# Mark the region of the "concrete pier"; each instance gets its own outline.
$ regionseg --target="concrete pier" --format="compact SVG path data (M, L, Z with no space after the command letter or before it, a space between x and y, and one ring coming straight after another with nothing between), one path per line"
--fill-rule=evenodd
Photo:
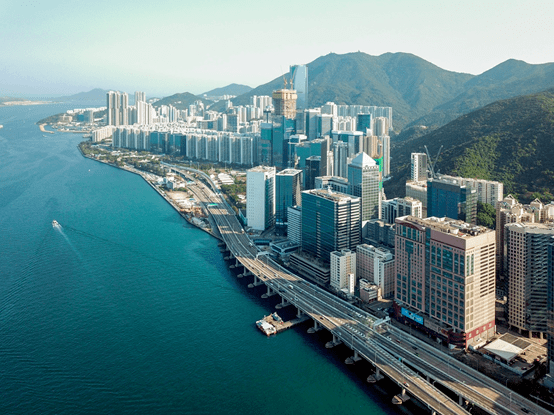
M257 286L265 284L260 280L259 280L257 276L254 276L254 282L248 285L248 288L253 288Z

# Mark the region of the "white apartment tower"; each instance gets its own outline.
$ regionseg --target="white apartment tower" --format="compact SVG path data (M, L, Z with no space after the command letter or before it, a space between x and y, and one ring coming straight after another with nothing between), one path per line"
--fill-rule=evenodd
M411 181L418 182L422 182L427 181L427 155L424 153L412 153L411 156Z
M330 283L331 287L338 291L341 291L351 295L354 293L356 268L356 253L348 249L341 249L343 250L330 252Z
M261 166L257 166L247 171L247 187L246 191L247 203L247 218L248 226L256 230L262 231L270 227L274 224L275 208L275 177L276 171L275 167Z

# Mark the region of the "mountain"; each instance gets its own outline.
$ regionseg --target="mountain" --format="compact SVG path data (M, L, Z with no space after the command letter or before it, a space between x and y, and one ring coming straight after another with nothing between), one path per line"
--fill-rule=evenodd
M66 101L106 101L106 94L110 91L97 88L87 92L81 92L73 95L53 98L52 101L59 101L57 102Z
M399 143L391 148L392 163L391 168L392 179L384 183L387 197L404 196L404 185L409 176L411 152L424 152L424 145L428 146L431 156L435 157L442 144L443 148L436 167L441 173L500 181L504 183L505 194L511 193L521 201L529 201L539 196L546 203L554 198L554 87L544 92L497 101L482 108L462 116L429 134Z
M498 100L505 99L521 95L536 93L554 87L554 63L533 65L522 61L512 59L506 61L483 73L470 79L464 84L464 91L451 100L441 104L428 114L410 123L412 125L441 126L464 114Z
M353 104L387 106L393 107L393 123L395 129L401 129L410 122L427 114L437 106L452 99L463 91L463 85L474 76L444 70L414 55L405 53L388 53L378 56L373 56L360 52L340 55L333 53L320 57L308 64L309 82L309 105L313 107L320 106L330 101L340 104ZM235 105L247 105L252 95L271 95L272 91L283 87L283 77L281 76L232 100Z
M177 93L173 95L163 98L157 101L152 105L155 107L159 107L162 105L171 105L180 110L188 109L189 105L194 104L195 101L201 101L207 106L213 102L197 96L188 92L184 92L182 93Z
M354 104L388 106L393 107L393 128L398 132L406 127L422 125L432 129L442 126L464 114L498 100L542 91L554 86L554 63L535 65L511 59L498 65L478 76L444 70L425 60L409 53L388 53L378 56L357 52L339 55L332 53L318 58L307 65L309 70L309 106L314 107L320 106L331 100L338 104ZM274 90L283 88L283 77L282 75L233 99L233 105L248 105L252 95L270 95ZM220 111L224 111L224 103L217 103L212 108Z
M214 97L226 95L231 95L236 96L248 93L253 89L246 85L232 83L232 84L228 85L224 87L214 89L199 95L201 96Z

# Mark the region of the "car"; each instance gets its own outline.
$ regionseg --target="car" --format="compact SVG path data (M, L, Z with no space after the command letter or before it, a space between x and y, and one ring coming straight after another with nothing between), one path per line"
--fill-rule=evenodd
M402 342L398 339L396 339L396 342L400 344Z
M530 412L527 408L523 407L521 407L521 411L525 413L530 413Z
M416 350L417 350L417 347L416 346L412 346L413 349Z
M410 386L407 382L403 382L403 384L405 387L409 387Z
M289 289L293 289L294 288L290 283L288 286Z

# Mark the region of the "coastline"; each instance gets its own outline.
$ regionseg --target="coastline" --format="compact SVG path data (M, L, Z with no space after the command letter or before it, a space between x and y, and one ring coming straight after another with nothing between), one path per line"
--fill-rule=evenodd
M55 134L53 131L46 130L45 127L46 124L39 124L39 127L40 131L44 133Z
M30 101L24 100L26 101L5 101L0 103L0 105L7 106L18 106L37 105L42 105L51 103L51 101Z
M190 216L182 212L180 208L167 194L157 187L147 179L146 175L141 171L133 168L125 167L120 167L111 163L106 162L102 160L99 160L84 154L79 145L78 147L79 151L83 157L102 163L106 165L126 171L137 175L141 177L148 184L176 210L178 214L182 217L191 225L207 233L213 237L221 241L221 238L212 231L197 225Z

